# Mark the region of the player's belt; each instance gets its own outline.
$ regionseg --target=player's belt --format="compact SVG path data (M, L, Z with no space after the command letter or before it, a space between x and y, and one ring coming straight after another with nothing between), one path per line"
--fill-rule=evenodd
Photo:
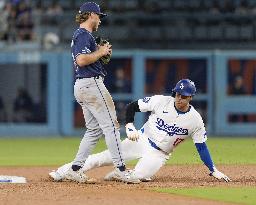
M151 146L156 149L160 151L162 151L155 143L148 138L148 140Z
M163 154L168 155L168 153L164 151L160 148L152 141L148 138L148 140L151 146L156 149L163 153Z
M101 75L97 75L97 76L83 77L76 77L76 79L81 79L88 78L92 78L96 79L103 78L103 76Z

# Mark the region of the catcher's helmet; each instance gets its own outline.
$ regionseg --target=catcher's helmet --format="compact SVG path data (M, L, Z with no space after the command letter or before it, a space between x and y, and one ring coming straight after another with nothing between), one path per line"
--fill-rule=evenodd
M179 81L176 85L174 89L172 89L173 94L176 93L178 93L184 96L194 96L196 92L196 88L194 82L188 79L183 79Z

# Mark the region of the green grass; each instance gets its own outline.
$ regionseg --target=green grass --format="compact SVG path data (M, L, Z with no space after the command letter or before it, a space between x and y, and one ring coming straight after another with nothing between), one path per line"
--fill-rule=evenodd
M256 203L256 187L226 187L198 187L200 188L172 189L167 188L163 189L156 189L156 191L161 192L175 194L187 196L195 197L220 201L226 202L241 203L239 204L255 205Z
M212 158L215 164L256 164L256 138L226 138L228 137L220 138L210 137L207 141L207 145L210 152ZM174 164L178 164L182 165L185 164L202 164L202 162L197 151L192 139L188 139L177 147L172 154L170 158L167 162L168 165ZM132 160L130 164L134 164L137 162Z
M0 166L15 166L60 165L70 161L74 158L80 142L80 138L76 138L25 138L8 138L0 139ZM213 159L216 164L256 164L256 138L210 138L207 143ZM170 159L167 164L202 164L192 140L187 140L179 146L177 148ZM101 140L94 151L96 153L106 148L104 140ZM131 163L134 164L136 160Z
M38 138L14 139L8 138L4 139L0 139L0 166L35 166L39 165L43 166L54 165L61 165L68 162L72 161L77 151L80 142L80 138L73 138ZM102 139L98 144L94 152L98 152L106 148L105 143Z
M58 166L73 160L79 146L80 138L73 137L71 138L9 138L0 138L0 166ZM256 164L256 138L210 138L207 142L210 152L215 164ZM256 187L242 187L238 188L224 187L219 187L215 188L211 187L202 187L204 188L176 189L157 189L157 191L178 194L195 197L231 202L247 204L256 204ZM192 140L187 140L179 146L177 148L170 159L167 164L202 164ZM95 149L94 154L107 148L104 140L100 140ZM133 161L129 164L135 164L137 161Z
M216 164L256 164L256 138L221 138L209 137L207 141L207 145L213 159ZM178 146L174 152L172 156L168 162L168 164L200 164L202 163L197 152L192 140L188 140Z

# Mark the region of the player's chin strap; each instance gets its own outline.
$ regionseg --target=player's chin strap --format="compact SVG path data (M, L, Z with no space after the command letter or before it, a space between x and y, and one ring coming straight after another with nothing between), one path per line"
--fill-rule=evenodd
M172 90L171 95L173 97L177 96L176 95L176 92Z

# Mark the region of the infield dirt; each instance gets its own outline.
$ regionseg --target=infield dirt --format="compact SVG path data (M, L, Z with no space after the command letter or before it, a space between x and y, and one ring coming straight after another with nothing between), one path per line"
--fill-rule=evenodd
M250 186L256 186L256 165L232 165L218 166L218 169L222 171L232 179L231 183L220 182L207 175L208 171L203 165L170 165L162 168L151 182L144 183L133 185L129 185L119 182L105 182L103 178L105 174L112 170L112 167L102 167L88 172L88 176L98 179L98 184L79 184L72 182L52 182L48 176L48 172L58 167L0 167L0 175L13 175L26 177L28 182L25 184L0 184L0 205L45 205L77 205L79 204L94 205L98 204L103 205L134 205L132 204L141 205L168 205L172 204L179 205L190 205L195 204L200 205L207 204L211 205L224 204L232 204L222 202L186 197L152 191L155 188L163 187L181 188L185 188L200 186L210 187L219 186L231 187Z

